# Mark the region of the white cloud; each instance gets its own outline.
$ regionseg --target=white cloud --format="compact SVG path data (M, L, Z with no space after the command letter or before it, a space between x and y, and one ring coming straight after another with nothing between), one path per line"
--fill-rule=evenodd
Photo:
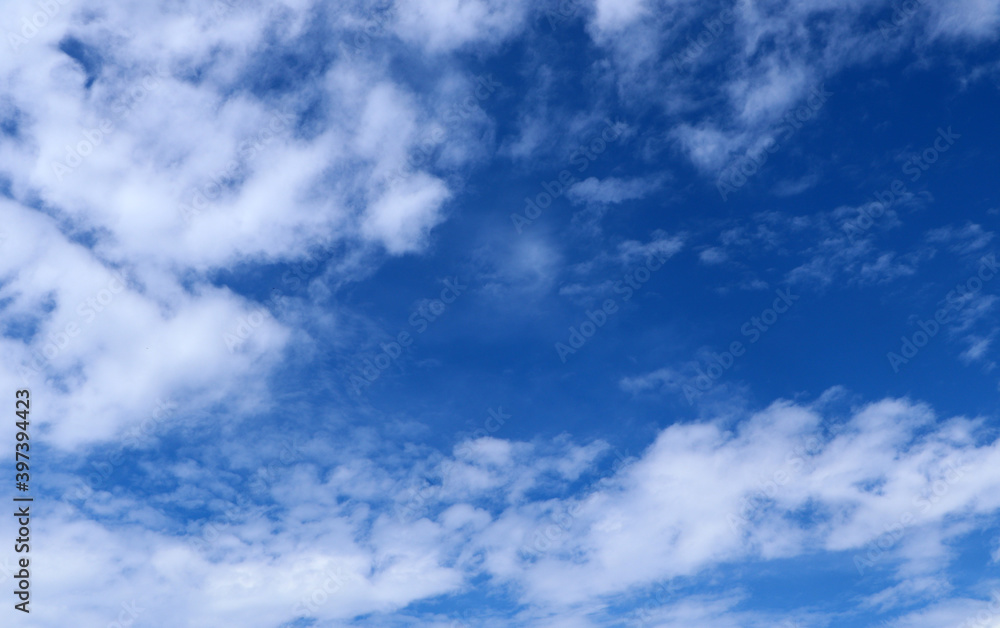
M635 22L648 12L647 0L595 0L594 5L593 25L600 33L605 34L623 30Z
M682 0L667 2L596 2L588 29L594 42L608 51L610 59L601 66L607 80L630 98L654 104L672 121L670 135L698 170L713 178L733 155L758 149L782 127L781 119L809 100L809 92L845 70L863 63L880 63L914 52L919 59L938 54L941 38L984 47L997 38L995 25L1000 19L1000 4L997 0L927 1L895 6L885 0L740 2L728 6L735 16L722 22L720 9ZM695 50L697 62L681 62ZM814 147L802 146L808 155Z
M927 240L933 243L946 245L952 250L961 255L968 255L980 253L992 240L995 234L991 231L984 230L981 225L970 222L960 228L950 225L932 230L927 233Z
M17 365L36 361L38 389L51 401L52 442L65 447L106 439L149 411L155 399L182 399L192 412L242 389L255 394L237 396L248 409L267 406L267 388L246 384L265 377L292 338L275 303L263 308L209 282L214 271L235 265L295 261L311 248L343 244L343 259L332 260L329 271L356 277L359 255L377 248L395 256L424 250L431 230L445 219L452 184L428 172L438 155L444 171L455 172L482 154L478 145L485 117L478 105L455 110L479 83L443 66L439 82L420 98L390 74L387 62L373 60L375 47L356 45L359 30L387 37L391 19L412 20L414 38L423 23L431 47L442 23L462 27L467 42L498 37L517 28L521 8L464 0L450 5L404 3L392 19L359 4L321 26L331 42L343 44L335 57L317 47L307 25L317 14L313 2L286 2L266 11L227 8L223 3L170 7L137 3L59 4L60 12L14 53L0 56L0 77L7 86L4 111L18 120L17 139L0 144L0 155L14 198L0 200L6 230L32 234L31 239L7 241L0 271L11 280L2 286L9 314L39 328L34 337L3 338L4 351L15 358L4 366L4 381L18 381ZM270 58L280 48L312 65L300 82L272 95L269 81L283 81ZM76 312L81 303L105 290L113 268L129 276L129 286L93 317ZM68 324L82 327L78 335L50 359L33 360ZM226 341L248 316L262 317L238 343ZM12 7L14 17L39 12L37 4L23 2ZM65 48L84 64L59 48L71 35L77 43ZM308 108L313 107L309 125L301 126Z
M997 27L1000 23L1000 3L996 0L958 0L951 2L935 2L927 4L931 14L929 22L929 35L934 38L965 38L988 41L997 39Z
M440 210L442 204L450 195L446 185L438 179L422 174L418 174L403 181L392 184L387 191L368 207L361 232L373 239L381 240L389 252L398 254L420 249L428 230L443 220Z
M445 52L471 43L488 44L497 44L523 27L527 5L519 0L508 1L496 0L400 0L395 7L397 14L395 22L396 33L403 39L420 43L432 52Z
M728 257L724 249L717 247L710 247L703 250L699 253L699 258L701 262L710 265L720 264L725 261Z
M710 125L702 125L696 126L686 123L682 123L675 128L672 133L693 163L702 170L709 172L719 171L729 161L731 154L744 145L745 138L726 133Z
M171 426L185 426L222 404L221 420L255 415L273 404L264 383L294 338L280 300L263 307L217 284L216 272L236 266L294 261L312 246L336 244L349 249L327 269L337 282L374 269L372 250L398 255L423 251L461 184L461 169L484 154L479 137L492 126L479 104L450 117L455 98L474 80L457 75L446 52L502 43L525 27L531 7L525 2L404 0L376 28L389 45L353 48L354 35L377 18L369 3L354 3L335 17L297 0L263 11L216 12L221 4L68 3L12 54L0 55L4 115L18 119L18 134L0 144L0 159L14 199L1 198L0 301L6 326L0 381L8 392L30 377L38 432L55 458L69 465L147 416L158 398L172 400ZM997 443L981 419L943 418L909 400L887 399L836 418L819 407L782 401L748 417L666 425L637 460L605 473L609 444L563 436L526 442L490 437L460 443L451 454L413 445L380 459L371 433L316 437L302 457L270 471L254 467L271 449L264 441L238 456L231 442L210 444L214 458L184 461L135 456L130 461L153 481L139 488L112 480L85 501L73 496L73 478L53 472L50 514L39 520L36 581L40 600L32 617L39 627L110 625L128 604L148 626L219 626L273 627L307 615L331 626L366 614L377 624L415 602L467 591L475 584L511 597L531 625L600 625L611 604L632 602L637 591L711 574L721 565L807 556L861 555L892 582L867 603L893 609L916 597L946 592L955 542L1000 509ZM709 171L760 139L817 79L873 52L843 27L871 3L851 2L830 27L831 40L813 46L798 26L835 3L787 3L793 10L764 24L761 3L742 3L746 24L726 35L747 71L724 84L725 113L680 126L673 137L698 167ZM810 217L759 215L757 228L733 227L699 255L704 264L736 259L748 247L777 251L808 228L818 234L788 277L826 282L842 271L856 282L874 283L913 273L922 257L877 250L869 237L848 243L833 212ZM614 73L620 96L654 92L675 70L642 82L634 71L661 58L693 20L689 3L597 2L589 16L591 33L620 56L592 71ZM521 296L548 295L563 267L557 239L539 233L518 238L481 264L484 290L532 317ZM651 613L660 625L773 625L776 618L739 611L740 592L661 604ZM930 10L936 34L993 38L997 2L966 0ZM591 177L571 187L571 201L608 205L647 196L662 180ZM650 255L671 257L683 249L688 237L656 230L648 241L626 240L585 266L634 264ZM421 95L389 60L432 54L442 73ZM899 625L934 625L984 607L984 600L954 599L911 615ZM525 116L511 155L534 156L546 139L538 121L561 115L544 111ZM981 250L994 234L971 224L928 235L968 253ZM619 381L623 391L637 393L675 384L675 372L662 369ZM701 106L689 80L657 99L668 115ZM983 295L965 309L958 333L991 314L997 299ZM870 560L871 542L909 514L901 538ZM2 18L15 33L39 5L21 0ZM993 335L971 335L963 360L984 361ZM302 63L301 81L289 85L272 61L285 55ZM230 509L248 477L272 482L243 506ZM80 42L84 64L59 49L70 34ZM594 113L570 118L567 129L592 129ZM560 292L583 295L589 288L572 284Z
M562 271L563 257L558 243L543 235L533 234L524 234L512 241L495 241L480 249L478 263L480 267L477 282L483 285L484 293L501 298L505 308L529 315L520 299L511 300L510 295L514 294L520 297L546 295Z
M637 178L625 179L610 177L602 180L595 177L590 177L572 185L567 192L567 197L575 204L587 203L592 204L619 204L626 201L639 199L643 198L660 187L662 183L659 178Z
M987 352L992 345L993 337L979 337L973 336L968 338L969 346L959 357L967 364L981 360L986 356Z
M655 256L666 260L672 257L683 249L686 237L684 234L671 235L662 230L657 230L652 233L649 241L644 243L634 240L630 240L620 243L618 247L619 257L622 263L628 265L641 261L650 256Z
M512 585L535 616L570 616L583 604L596 611L642 587L707 573L723 564L826 554L853 570L856 562L897 581L869 602L889 609L923 590L938 590L955 556L950 546L973 528L966 524L995 516L1000 506L1000 448L987 437L983 421L936 416L927 406L889 398L854 410L844 421L834 420L818 408L781 401L734 424L730 418L671 426L661 431L641 457L600 479L593 466L607 455L607 444L576 445L566 439L531 444L489 437L472 441L428 466L417 456L392 472L373 465L356 445L339 453L329 435L313 441L305 458L276 468L273 495L280 507L273 519L247 515L226 519L211 537L198 533L199 545L136 524L107 526L89 518L90 505L57 507L41 532L51 541L39 548L38 586L88 617L112 617L121 602L134 598L151 610L145 621L156 627L182 610L200 608L193 626L209 626L237 613L242 625L264 627L295 618L294 606L333 573L339 574L327 602L303 614L328 621L397 610L409 602L463 589L472 578L491 574L497 586ZM377 492L343 499L352 485L406 478L409 469L422 468L436 488L421 492L410 517L396 517ZM709 612L714 626L767 624L760 616L747 615L741 624L729 603L705 598L703 607L659 602L651 612L668 624ZM39 606L38 625L43 628L65 622L58 606ZM546 497L537 490L555 494L584 477L585 489L565 497ZM323 459L336 461L328 482L316 470ZM57 556L75 569L43 569ZM882 536L900 521L899 535ZM116 592L112 597L93 594L99 590Z
M632 377L626 377L622 378L619 384L622 389L633 394L657 389L664 386L672 385L681 380L682 376L672 369L666 368L662 368L646 374Z

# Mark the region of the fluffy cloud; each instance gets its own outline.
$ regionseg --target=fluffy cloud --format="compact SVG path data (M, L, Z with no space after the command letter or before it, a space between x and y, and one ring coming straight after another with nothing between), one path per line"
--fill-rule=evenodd
M651 192L656 190L661 184L660 180L639 178L625 180L613 177L601 180L594 177L590 177L582 181L573 184L567 192L567 196L573 203L619 204L625 201L643 198Z
M329 621L397 612L410 602L463 590L471 580L491 576L491 587L516 591L514 600L527 605L523 622L541 625L541 616L572 617L586 607L595 626L614 604L654 585L711 576L725 585L724 566L735 561L767 561L819 554L843 563L844 573L880 573L898 582L873 599L892 608L905 583L945 575L957 556L949 547L971 530L965 523L995 518L1000 503L999 448L980 419L938 417L929 407L902 399L888 399L856 408L839 419L829 404L836 395L827 395L812 406L780 401L749 416L673 425L662 430L640 456L599 472L609 453L606 443L578 445L566 440L529 443L486 437L460 444L452 455L410 456L395 470L363 461L359 444L339 453L330 433L302 441L293 454L269 466L268 479L247 504L230 496L211 508L196 532L183 536L166 533L172 515L153 529L136 523L109 524L95 517L101 503L106 522L134 509L133 497L121 492L115 504L104 491L58 506L39 531L50 540L39 548L38 588L95 621L113 619L125 602L145 608L144 623L168 626L179 611L190 617L189 626L210 626L238 614L242 625L265 627L307 616ZM703 615L722 627L740 616L723 597L674 601L671 596L647 610L668 624ZM65 620L58 605L38 607L37 626L56 626ZM394 492L394 501L351 488L371 483L412 488ZM571 483L583 480L587 488L571 496L558 496ZM740 625L765 623L766 616L749 612ZM957 608L974 608L985 603L955 598ZM428 480L421 486L411 483L416 468ZM180 467L156 472L166 478L182 472ZM270 509L259 509L261 495L269 495ZM74 569L54 569L55 560ZM230 493L223 482L214 492Z
M11 196L0 201L6 232L20 236L6 240L2 266L7 314L19 322L2 341L14 363L5 363L4 381L20 381L26 368L52 401L53 442L66 446L107 438L148 412L156 399L185 399L190 411L211 404L265 374L281 357L292 333L280 320L285 295L265 295L263 308L212 282L213 273L238 265L296 261L312 248L340 246L345 259L373 249L396 255L423 251L431 230L443 221L452 186L431 171L439 155L446 171L458 171L478 155L478 136L467 131L483 125L477 104L457 106L481 85L473 78L445 70L430 100L421 100L376 60L372 37L391 37L393 20L423 20L432 35L444 21L468 26L467 42L517 26L508 20L513 7L462 1L451 7L400 5L394 18L359 5L328 19L325 7L308 2L280 3L265 12L218 2L213 5L98 4L86 7L57 3L59 12L12 43L17 52L0 58L0 75L8 89L1 111L7 133L0 153ZM302 62L302 79L291 85L273 61L278 57ZM114 272L124 273L111 302L88 306L87 299L104 300ZM39 6L19 2L10 15L33 17ZM248 408L267 404L265 390L243 400ZM137 20L158 27L139 32Z
M397 15L395 22L396 31L402 38L420 43L432 52L446 51L473 43L488 44L497 44L519 30L526 16L527 4L519 0L508 1L498 0L404 0L397 3L395 8Z
M744 286L767 286L747 262L767 254L767 279L815 286L887 284L911 276L941 250L966 262L986 252L995 234L975 223L934 228L911 250L890 250L880 239L922 202L907 193L860 233L846 229L866 206L713 219L711 242L702 241L705 224L622 233L600 242L603 210L660 191L669 177L628 175L628 158L654 173L672 149L703 174L713 174L742 152L759 149L824 80L863 61L893 59L906 45L932 56L942 40L976 47L996 39L997 1L925 2L885 33L860 18L892 12L885 0L739 2L737 23L696 2L646 0L575 3L568 20L547 24L543 8L520 1L472 0L322 3L300 0L271 3L45 3L17 0L2 17L9 53L0 55L0 352L0 389L32 388L35 436L51 466L46 485L47 514L37 522L34 626L107 626L125 618L150 626L348 625L360 619L382 625L452 625L461 617L440 602L466 595L484 625L597 626L627 622L668 626L774 626L787 619L818 626L831 619L820 609L747 610L759 591L735 569L821 558L839 575L869 574L860 607L898 613L897 626L939 625L991 610L987 587L955 593L960 550L972 531L998 521L998 444L987 419L941 416L917 401L891 398L852 408L782 400L749 415L730 410L690 423L664 413L637 458L618 457L605 439L564 434L414 444L411 434L438 430L407 416L394 424L365 403L343 403L313 363L291 362L301 354L337 362L348 334L375 333L384 321L364 320L343 303L378 300L366 291L322 297L309 276L285 283L282 271L321 249L330 263L312 272L337 289L378 271L383 260L427 252L453 212L482 235L456 269L475 277L491 318L536 323L534 305L565 295L588 302L648 257L671 258L692 245L709 272L745 270ZM553 231L557 207L530 233L495 235L490 218L457 207L473 168L495 153L497 144L517 169L580 164L581 181L558 186L580 209L564 234ZM962 344L961 360L992 370L994 294L960 295L961 314L947 334ZM678 370L663 368L616 380L633 395L679 386ZM522 60L528 94L510 94L491 73L494 53ZM612 111L633 116L604 158L582 156ZM551 188L551 171L528 191L490 171L496 204ZM584 37L560 54L534 22ZM776 195L794 195L820 181L811 175L768 186ZM562 74L558 54L586 59L583 78ZM158 446L132 442L135 428L152 418ZM286 371L300 389L276 399L269 387ZM323 413L295 406L302 387L315 392ZM514 111L502 125L487 114L494 104ZM574 365L546 381L566 382L584 371ZM567 93L591 102L549 106ZM940 600L918 611L909 604L932 596ZM13 566L0 562L0 581L9 583ZM634 418L609 412L614 427ZM643 131L638 120L656 120L657 130Z

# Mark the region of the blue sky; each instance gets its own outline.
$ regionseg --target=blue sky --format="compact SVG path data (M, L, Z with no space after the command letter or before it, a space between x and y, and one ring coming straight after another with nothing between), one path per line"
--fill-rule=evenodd
M356 626L707 627L990 626L1000 620L1000 447L997 199L1000 3L996 0L820 1L454 0L115 3L13 0L4 5L0 62L0 391L31 389L35 508L31 616L3 607L10 625L288 628ZM11 586L15 553L0 555L0 582Z

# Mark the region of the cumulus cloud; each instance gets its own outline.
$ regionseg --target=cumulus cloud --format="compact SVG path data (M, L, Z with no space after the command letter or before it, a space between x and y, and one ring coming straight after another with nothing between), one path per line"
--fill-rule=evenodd
M456 103L479 86L475 78L443 72L433 102L423 101L372 59L375 49L365 37L389 37L391 25L409 21L412 36L426 23L428 38L443 24L464 25L466 42L492 37L516 27L514 7L464 1L447 6L404 2L389 16L361 4L328 21L322 5L300 1L252 11L223 4L177 7L129 3L78 6L59 4L59 11L0 60L0 72L8 88L3 117L16 121L16 132L0 149L11 195L0 203L7 230L26 236L5 246L3 292L10 315L22 318L24 333L3 338L15 364L5 365L8 382L20 379L19 369L50 388L54 442L67 446L111 437L157 398L182 398L200 408L263 376L279 360L292 334L281 321L281 299L259 306L208 280L214 272L237 264L295 262L311 248L341 243L345 258L375 248L394 256L423 251L432 229L443 221L452 186L430 171L438 155L451 172L475 158L477 149L444 149L453 144L477 143L465 130L483 124L467 106L454 115ZM287 84L269 59L279 52L309 65L299 84ZM88 298L101 298L114 271L129 277L109 304L83 305ZM20 2L11 14L31 17L39 6ZM80 330L62 347L68 325ZM127 379L131 386L111 395Z
M860 232L848 229L865 206L715 218L706 242L704 224L623 233L601 241L599 223L610 206L651 199L675 178L623 174L626 152L654 174L671 149L704 178L780 134L785 118L828 78L863 61L893 59L906 44L929 56L942 41L977 47L995 41L998 1L927 2L886 34L859 26L860 18L892 9L882 0L741 2L726 22L697 2L586 1L555 27L530 2L489 0L232 3L54 2L14 1L0 17L8 40L0 61L0 352L0 389L32 389L33 434L46 460L46 515L37 521L34 626L108 626L121 616L149 626L401 625L449 625L462 617L439 602L473 594L497 603L476 620L488 625L595 626L631 623L670 626L772 626L791 618L811 626L830 622L823 610L767 611L747 607L757 593L730 569L822 558L850 573L879 575L860 605L898 613L897 626L941 625L990 609L988 593L953 595L961 542L1000 510L997 440L986 418L941 415L925 403L894 397L833 411L828 403L780 400L755 412L728 411L689 422L655 406L638 456L621 456L606 436L520 432L449 441L408 407L390 420L374 408L388 400L343 403L318 363L344 360L342 337L383 327L348 310L381 297L342 286L430 251L454 215L483 233L454 272L474 277L489 317L535 318L532 306L562 295L588 303L647 258L670 259L693 246L702 265L742 271L741 287L766 287L747 262L767 253L769 280L818 287L888 285L912 276L941 249L967 261L986 253L995 233L974 222L933 228L909 251L880 241L918 201L908 194ZM497 190L486 202L523 204L522 190L496 172L469 176L496 152L526 169L563 156L581 179L556 183L579 210L566 230L494 235L490 219L457 204L484 179ZM946 335L962 344L961 361L993 370L995 294L957 294L961 313ZM672 366L606 380L642 402L686 382ZM510 105L493 54L522 63L512 74L535 81L509 125L493 122L489 110ZM579 47L559 52L587 59L583 81L559 74L554 27L583 32ZM813 174L768 186L778 196L801 194L822 182ZM571 88L591 99L585 112L548 105ZM695 63L673 61L704 30L712 36ZM623 141L597 139L612 110L629 113L633 121L613 123ZM162 439L147 447L134 434L149 424ZM545 381L553 387L582 375L569 367ZM276 395L279 375L298 380L299 390ZM323 411L297 405L305 387ZM556 188L550 173L525 195ZM12 568L0 558L0 582L10 583ZM665 122L654 131L642 131L639 119ZM609 411L608 424L639 420ZM512 343L502 350L530 354L534 348ZM453 412L442 396L433 412ZM941 598L915 611L913 600ZM411 437L435 433L433 445Z
M970 531L962 522L995 517L999 506L998 446L980 419L937 416L930 407L903 399L888 399L858 407L842 418L826 414L824 399L811 406L781 400L748 416L675 424L660 431L640 456L601 472L609 452L606 443L577 444L568 439L531 443L486 437L460 443L452 454L411 455L396 469L362 461L356 446L338 454L331 434L321 434L300 444L295 454L269 466L267 493L279 508L269 517L247 504L214 510L187 539L133 523L110 526L94 517L107 492L61 504L44 523L49 542L38 549L40 565L57 560L81 567L71 570L40 569L39 587L78 606L87 617L113 617L124 601L147 609L144 622L159 626L180 609L192 610L190 625L211 626L237 613L243 625L264 627L305 617L334 622L370 612L382 617L414 601L463 590L471 580L489 576L494 587L511 589L536 618L550 613L569 618L586 606L597 626L613 604L659 582L683 588L685 579L720 576L719 567L740 560L768 561L820 554L844 563L845 572L882 574L890 584L878 603L891 606L905 583L946 573L958 556L947 548L927 554L925 543L947 546ZM723 598L671 599L653 605L658 618L734 617ZM399 486L393 502L351 488L371 483ZM38 626L57 626L63 619L57 606L39 607ZM581 480L587 487L571 496L559 496L561 488ZM135 498L123 493L114 508L126 513ZM410 469L419 469L426 482L414 488ZM764 623L766 616L749 613L744 620ZM170 582L169 595L148 593ZM90 594L99 590L116 592L114 596Z

